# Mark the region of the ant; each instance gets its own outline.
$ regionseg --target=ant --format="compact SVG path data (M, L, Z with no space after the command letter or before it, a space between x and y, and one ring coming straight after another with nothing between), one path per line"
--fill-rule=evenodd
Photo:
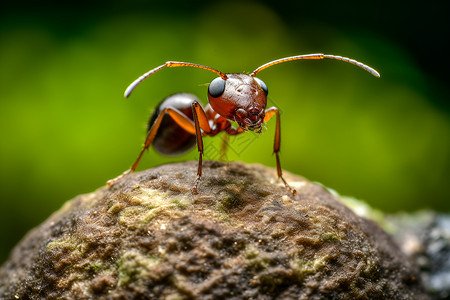
M166 67L192 67L210 71L220 76L211 81L208 88L208 98L209 102L203 109L198 98L192 94L180 93L167 97L159 104L150 117L147 135L144 146L132 167L119 176L108 181L106 185L110 186L128 174L136 170L144 152L152 144L156 151L165 155L179 155L191 149L196 143L199 155L197 176L192 189L192 194L197 194L197 188L202 175L203 136L214 136L223 131L230 135L237 135L249 130L261 134L262 125L276 115L276 127L273 150L276 157L277 173L288 191L295 195L297 191L290 187L283 177L279 158L280 144L280 116L279 109L275 107L266 108L268 91L266 84L254 75L267 68L285 62L306 59L335 59L355 65L367 71L376 77L380 77L379 73L371 67L352 59L340 56L320 54L309 54L287 57L272 61L259 67L249 74L237 73L226 74L210 67L193 63L170 61L147 72L134 81L125 91L124 95L127 99L135 88L149 76ZM238 124L237 128L233 126L230 120L234 121Z

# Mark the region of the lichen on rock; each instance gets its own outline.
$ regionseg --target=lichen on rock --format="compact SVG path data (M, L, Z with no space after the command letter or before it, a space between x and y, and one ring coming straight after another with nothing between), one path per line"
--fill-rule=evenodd
M297 176L286 174L286 179L297 191L297 196L292 196L277 179L275 170L263 166L207 161L204 165L203 176L197 196L190 193L195 178L196 162L189 162L165 165L141 172L131 174L110 188L104 187L90 194L78 196L68 202L45 222L30 232L13 251L11 257L0 269L0 299L7 299L234 299L427 299L415 268L390 239L374 222L358 217L335 196L322 187Z

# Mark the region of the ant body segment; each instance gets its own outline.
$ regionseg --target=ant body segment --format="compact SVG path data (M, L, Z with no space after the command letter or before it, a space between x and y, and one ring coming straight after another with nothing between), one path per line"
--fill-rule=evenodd
M192 67L207 70L215 73L220 76L211 81L208 88L208 98L209 102L203 109L198 98L193 95L184 93L176 94L165 98L158 106L153 113L148 124L147 136L142 150L132 167L119 176L108 181L107 186L111 185L130 173L136 170L144 152L152 145L159 153L167 155L179 155L191 149L196 142L199 156L197 176L192 189L192 194L197 194L197 188L202 175L203 136L214 136L223 131L230 135L237 135L249 130L260 133L263 124L276 115L276 126L273 151L276 157L277 173L288 191L295 195L297 191L290 187L283 177L279 156L280 146L280 116L278 108L272 106L266 110L268 90L264 82L255 76L259 72L276 64L303 59L334 59L353 64L367 71L376 77L380 77L379 73L370 67L352 59L340 56L319 54L309 54L288 57L272 61L259 67L249 74L236 73L226 74L210 67L192 63L170 61L149 71L138 78L126 89L124 96L128 98L137 85L154 73L166 67ZM235 121L238 125L236 129L229 120Z

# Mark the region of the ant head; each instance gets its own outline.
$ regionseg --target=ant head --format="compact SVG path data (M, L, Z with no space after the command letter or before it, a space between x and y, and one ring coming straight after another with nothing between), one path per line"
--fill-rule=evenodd
M242 129L249 130L257 132L261 132L262 124L264 119L267 102L267 97L268 91L267 87L263 81L255 77L245 74L227 74L227 79L225 80L221 77L215 78L210 84L208 88L208 97L210 105L217 113L226 118L237 122Z

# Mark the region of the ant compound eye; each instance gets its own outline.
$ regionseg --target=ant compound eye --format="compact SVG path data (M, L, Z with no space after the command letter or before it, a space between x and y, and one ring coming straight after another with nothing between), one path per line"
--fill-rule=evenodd
M217 77L211 82L208 88L208 94L214 98L216 98L222 95L225 89L226 80L222 79L221 77Z
M265 83L260 79L256 77L254 77L254 78L263 90L266 96L268 95L268 89Z

